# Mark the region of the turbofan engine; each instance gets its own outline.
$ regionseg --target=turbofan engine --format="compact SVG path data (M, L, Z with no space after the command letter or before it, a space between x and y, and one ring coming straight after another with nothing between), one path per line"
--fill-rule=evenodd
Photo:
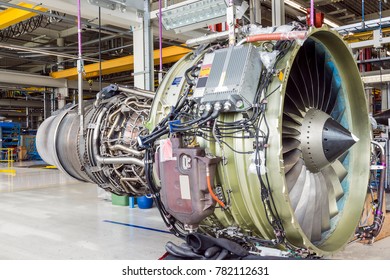
M99 93L97 100L86 107L85 124L81 133L78 115L74 107L63 110L43 123L38 132L37 145L42 158L76 179L92 182L113 193L135 195L151 193L167 227L178 236L199 232L233 240L253 250L259 245L276 247L286 250L327 255L339 250L350 240L358 223L362 210L368 183L370 158L370 129L364 92L358 69L348 48L338 34L325 28L307 30L298 23L269 30L251 26L240 29L241 42L233 47L216 42L200 47L177 62L165 76L152 102L142 91L122 92L116 88Z

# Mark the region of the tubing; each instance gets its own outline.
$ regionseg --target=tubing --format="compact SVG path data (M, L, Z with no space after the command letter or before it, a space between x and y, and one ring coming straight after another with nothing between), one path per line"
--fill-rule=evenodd
M129 93L142 97L153 99L155 96L156 95L152 94L152 91L148 91L136 89L133 89L121 87L118 86L118 90L124 92Z
M314 7L314 0L311 0L310 5L310 25L312 26L316 25L313 23L315 22L314 18L315 20Z
M250 42L268 41L293 40L299 39L301 40L305 39L307 35L307 31L290 31L292 32L281 33L261 34L254 35L246 37L244 40L249 43Z
M237 243L227 239L223 238L216 238L198 233L194 232L196 233L191 233L186 236L186 242L194 251L199 252L204 252L209 248L214 246L218 246L229 251L230 252L240 257L244 257L248 255L248 251L241 246Z
M210 177L210 172L208 167L206 167L207 183L208 190L212 198L223 208L225 208L226 207L224 203L224 202L221 201L214 193L212 189Z

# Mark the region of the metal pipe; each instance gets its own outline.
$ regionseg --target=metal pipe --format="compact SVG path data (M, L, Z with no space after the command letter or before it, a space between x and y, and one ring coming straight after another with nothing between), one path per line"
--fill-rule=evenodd
M313 26L314 26L314 21L315 23L314 18L315 20L314 7L314 0L311 0L310 5L310 25Z
M366 1L362 0L362 29L365 29L365 2Z
M124 151L128 153L132 154L136 156L143 156L144 154L144 152L142 151L138 151L125 146L120 144L117 144L112 146L111 145L110 150L116 151L119 150Z
M8 49L11 50L15 51L16 50L23 51L31 53L43 54L44 55L60 57L71 59L77 59L78 57L73 55L50 51L45 51L37 49L14 45L10 44L0 43L0 48ZM97 62L99 61L96 59L90 58L86 61ZM24 57L22 56L21 56L22 58Z
M103 157L96 155L95 158L97 161L98 162L102 164L133 164L144 167L144 162L145 161L134 158L128 157L117 157L113 158Z
M159 0L159 64L160 62L159 70L161 74L163 69L162 66L162 0ZM160 80L159 82L161 82Z
M218 40L220 40L228 38L229 34L229 31L225 31L217 33L214 34L201 37L187 40L186 43L187 46L191 47L197 45L206 44L214 42Z
M82 39L81 32L82 34L81 23L81 1L79 0L77 2L78 8L77 19L78 19L77 23L78 29L78 59L77 63L78 71L78 113L80 120L80 127L79 134L80 132L80 137L83 137L84 123L84 114L83 93L83 78L82 76L84 69L82 57Z
M137 89L132 89L118 86L118 90L124 92L133 94L141 97L153 99L155 96L154 92L150 91L148 91Z

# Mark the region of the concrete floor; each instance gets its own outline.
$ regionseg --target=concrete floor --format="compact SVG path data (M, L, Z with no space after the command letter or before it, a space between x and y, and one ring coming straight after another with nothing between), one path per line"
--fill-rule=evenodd
M178 245L181 241L167 232L156 208L148 209L131 208L122 206L114 206L108 201L98 198L98 191L95 185L83 183L73 180L53 169L24 168L18 167L14 177L0 172L0 259L29 260L38 259L42 260L57 259L105 259L128 260L157 259L165 252L164 247L167 241L172 241ZM351 244L331 258L338 259L390 259L390 237L376 242L372 245L363 245L359 243Z

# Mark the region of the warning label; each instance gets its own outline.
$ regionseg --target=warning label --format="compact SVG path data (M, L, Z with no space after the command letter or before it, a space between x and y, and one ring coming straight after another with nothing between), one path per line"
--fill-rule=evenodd
M209 64L206 64L208 65L202 65L202 67L199 74L199 78L206 77L208 77L210 75L211 67L213 65Z

